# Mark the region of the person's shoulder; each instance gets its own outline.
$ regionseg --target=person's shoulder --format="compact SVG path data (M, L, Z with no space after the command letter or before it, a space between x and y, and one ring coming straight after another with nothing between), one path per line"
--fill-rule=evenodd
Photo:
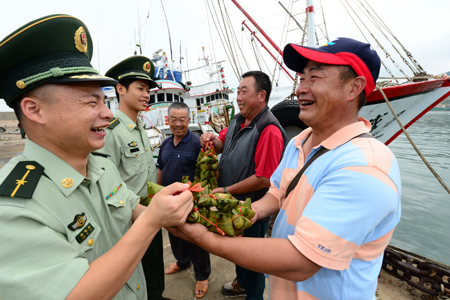
M0 196L4 197L13 198L31 199L43 173L44 173L44 167L35 161L30 161L21 156L19 156L14 158L0 170Z
M164 146L166 146L168 142L173 138L171 137L167 137L162 143L160 147L161 150Z
M106 128L111 130L117 127L120 123L120 120L116 117L115 117L110 120L109 121L109 126Z
M93 160L98 163L107 168L112 168L116 169L117 168L111 160L109 159L110 155L102 152L94 151L96 152L91 152L88 158L89 160Z
M200 144L200 137L197 135L191 132L191 136L192 142Z

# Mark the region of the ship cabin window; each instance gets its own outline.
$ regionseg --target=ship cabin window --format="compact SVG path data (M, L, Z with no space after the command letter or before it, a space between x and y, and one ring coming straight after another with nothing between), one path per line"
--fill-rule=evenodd
M166 101L169 102L173 102L173 94L167 93L166 96Z
M218 94L215 94L215 98L216 100L220 98L220 94L216 93Z
M163 96L166 94L162 93L161 94L157 94L158 102L164 102L165 101L165 97Z
M179 96L175 94L174 96L174 100L175 102L179 102Z
M206 102L209 103L211 100L211 96L207 96L206 98Z
M149 104L155 103L155 95L151 95L150 97Z
M224 94L224 99L229 100L228 94Z
M181 96L180 98L180 102L184 103L184 100Z

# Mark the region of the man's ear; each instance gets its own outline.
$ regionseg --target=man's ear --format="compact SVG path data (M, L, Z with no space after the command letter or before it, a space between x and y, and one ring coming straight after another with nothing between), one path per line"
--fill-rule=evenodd
M123 95L125 94L127 90L126 87L119 83L117 83L116 88L117 91L119 95Z
M23 114L27 119L31 121L42 125L46 124L45 114L44 113L43 109L42 102L39 101L32 97L24 97L20 103Z
M267 94L265 90L261 90L259 93L260 96L261 94L260 102L265 102L265 98Z
M354 81L351 81L351 89L348 96L348 100L350 100L357 99L361 92L364 92L367 82L365 77L361 76L357 76L357 77L352 80Z

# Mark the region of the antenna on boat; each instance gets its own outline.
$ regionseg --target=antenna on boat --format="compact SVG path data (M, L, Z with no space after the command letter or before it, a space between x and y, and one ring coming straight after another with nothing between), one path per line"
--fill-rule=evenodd
M165 17L166 21L167 27L169 38L170 51L171 57L170 57L171 59L171 63L173 59L172 47L171 38L169 27L169 26L167 18L165 11L165 10L162 0L160 0L161 2L161 3Z
M141 39L140 28L140 22L139 11L138 0L136 0L137 4L137 8L138 24L138 32L139 44L136 45L138 46L140 50L140 54L142 55Z
M307 32L307 41L308 39L307 45L310 47L316 47L315 42L315 18L314 5L314 1L312 0L307 0L307 10L306 8L307 14L308 25Z

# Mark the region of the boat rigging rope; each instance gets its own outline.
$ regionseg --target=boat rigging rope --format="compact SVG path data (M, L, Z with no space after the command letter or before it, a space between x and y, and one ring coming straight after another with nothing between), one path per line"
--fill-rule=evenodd
M230 30L234 44L234 48L238 48L240 49L240 45L235 32L230 18L226 7L225 2L223 3L225 14L226 19L228 22L228 26L230 29ZM238 63L236 67L238 70L240 67L240 73L238 74L242 74L243 73L241 65L239 62L238 58L237 60L238 60ZM235 49L236 53L239 52L236 50ZM237 53L236 56L237 59L238 57ZM226 26L225 23L224 26ZM242 53L242 50L239 51L241 51ZM236 46L237 43L237 47Z
M286 41L289 26L290 20L289 15L291 14L287 13L285 19L283 26L282 34L281 36L280 45L284 45ZM275 79L275 78L278 62L278 61L280 57L280 53L281 52L277 51L277 54L272 75L272 83L271 81L272 87ZM282 66L281 66L277 69L279 69L279 75L277 80L276 81L276 86L278 86L278 84L281 72ZM293 2L292 0L289 2L290 6L289 11L292 11ZM281 3L279 0L280 5L284 7Z
M220 77L218 69L218 65L216 62L215 67L215 72L216 72L219 84L221 96L222 99L224 99L223 90L222 80ZM209 17L208 20L208 26L210 34L211 44L212 44L213 54L214 58L216 58L214 43L211 41L213 41L212 36L211 28L209 22ZM213 112L213 110L211 107L211 111Z
M435 171L425 158L412 140L411 138L402 124L390 103L384 92L382 88L378 87L375 88L381 93L385 100L394 117L401 128L403 132L413 147L425 164L436 178L439 182L450 195L450 190L443 180L441 178Z
M252 48L254 55L260 71L262 72L263 71L261 65L259 61L259 58L257 52L255 48L255 43L253 35L252 35L250 40L250 44Z
M403 56L394 44L392 43L378 23L378 22L363 4L360 1L360 4L362 8L360 8L362 12L366 17L372 21L372 23L381 33L391 45L406 65L406 66L410 68L414 75L418 75L419 71L412 66L411 65ZM362 9L363 7L366 11L366 14Z
M385 54L399 70L405 77L406 75L398 65L387 52L373 35L367 27L362 21L357 14L353 11L355 14L366 28L382 50ZM364 37L367 42L367 43L371 44L370 43L367 38L364 34L360 27L358 25L353 17L350 13L347 8L342 1L343 0L340 0L342 4L352 20L355 24L358 29ZM381 62L387 72L392 76L393 76L391 72L384 63L382 60ZM347 1L346 1L349 6L351 7L348 3Z
M331 41L329 39L329 37L326 24L325 18L324 11L322 3L322 0L320 0L320 2L322 13L323 20L325 32L325 34L327 42Z
M378 15L376 12L370 5L366 0L363 1L365 1L367 5L374 13L377 17L379 21L384 27L387 32L391 35L400 46L406 54L411 61L416 67L420 73L426 73L425 71L415 59L412 55L403 45L396 37L392 32L386 25Z
M224 16L221 5L220 4L220 0L218 0L218 3L221 15L225 30L229 45L230 45L230 50L231 56L235 65L237 66L237 65L233 49L233 47L231 47L232 44L230 40L226 24L224 17Z
M221 35L220 34L219 29L217 26L216 22L214 18L212 18L217 31L221 42L226 54L229 61L231 62L231 60L228 51L230 50L226 48L231 46L225 43L224 42ZM238 81L240 79L238 74L240 72L234 68L238 66L231 64L231 66L235 75ZM211 8L210 8L208 0L205 0L205 1L207 5L206 5L209 9L210 10L210 14L207 14L208 16L213 14L212 13ZM214 12L217 18L217 14L214 7ZM221 32L222 30L222 28L220 28Z
M303 32L301 44L303 46L305 41L306 33L308 30L308 18L309 14L306 14L305 23L304 27L305 29Z

